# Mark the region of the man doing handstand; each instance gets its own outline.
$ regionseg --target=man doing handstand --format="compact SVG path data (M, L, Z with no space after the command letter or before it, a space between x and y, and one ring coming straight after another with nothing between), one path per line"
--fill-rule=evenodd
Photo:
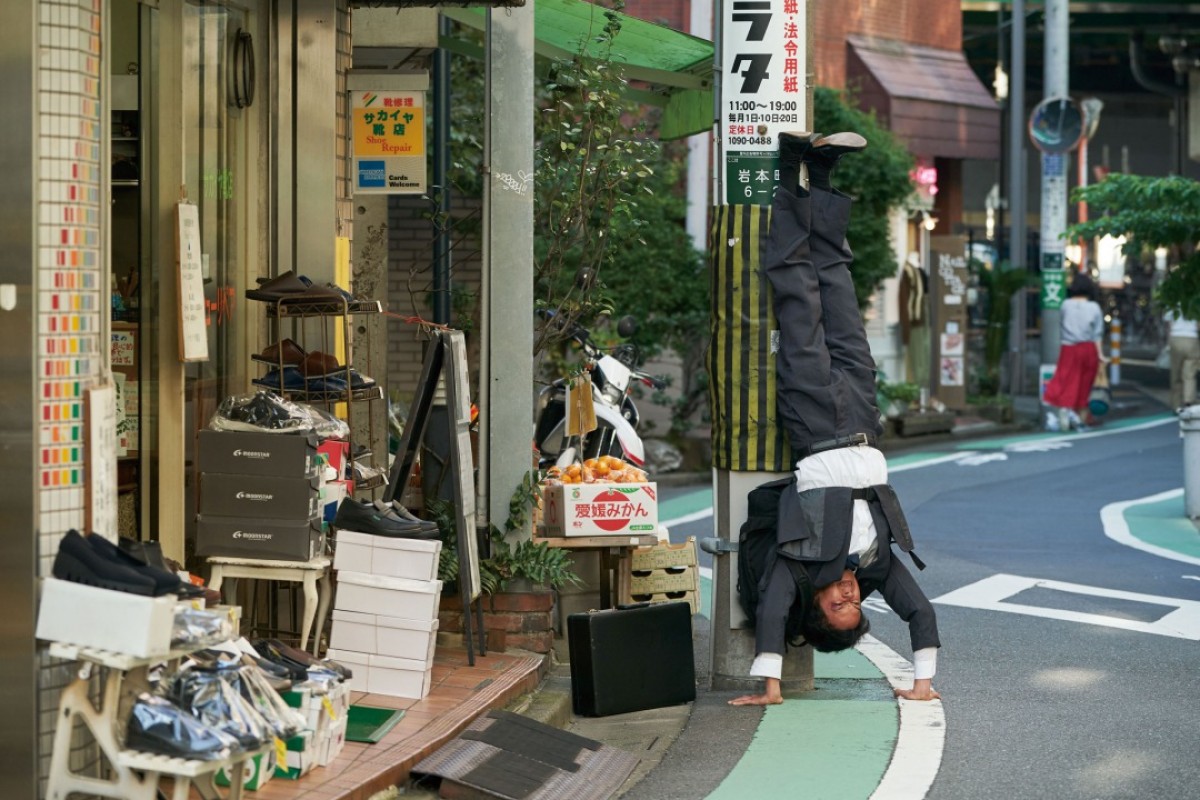
M909 625L914 657L914 688L895 690L896 696L914 700L939 699L932 685L939 641L934 610L909 572L891 552L892 541L912 556L912 538L893 488L887 483L886 459L874 445L883 428L875 399L875 370L849 272L852 255L845 238L852 201L830 185L830 173L842 155L864 149L867 141L855 133L781 135L781 184L775 194L765 264L780 330L777 402L779 416L797 460L795 492L787 488L780 499L777 554L761 589L756 628L756 657L749 674L765 678L764 693L730 700L733 705L768 705L782 702L780 683L787 621L800 594L792 570L798 563L814 590L811 607L799 609L805 641L826 653L852 647L869 627L860 607L861 599L878 590L891 608ZM807 172L807 186L801 186L802 164Z

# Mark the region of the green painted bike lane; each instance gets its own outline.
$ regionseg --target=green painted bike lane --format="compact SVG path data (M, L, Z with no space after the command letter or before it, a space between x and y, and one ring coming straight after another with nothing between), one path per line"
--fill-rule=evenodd
M707 800L735 800L789 796L803 785L805 798L848 800L871 797L887 772L900 731L900 715L887 678L866 656L854 649L837 654L814 654L814 691L791 697L784 704L767 708L747 752ZM1200 562L1200 537L1196 537L1196 527L1184 514L1182 492L1171 492L1143 500L1120 504L1117 511L1130 539ZM1171 423L1172 414L1115 421L1096 433L1036 433L956 444L950 448L896 456L888 459L889 470L902 471L955 459L964 451L993 450L1031 442L1089 437L1115 431L1129 431ZM666 521L695 514L712 507L711 487L664 501L659 517ZM709 616L712 599L711 578L700 577L701 613Z
M767 707L750 747L715 792L709 795L710 800L736 800L781 797L793 793L785 787L804 786L805 798L868 798L879 783L889 763L897 739L899 722L896 703L884 674L856 649L836 654L814 654L814 691L790 697L783 705ZM712 488L704 488L660 502L659 516L665 523L712 509ZM712 578L700 576L700 613L711 618Z

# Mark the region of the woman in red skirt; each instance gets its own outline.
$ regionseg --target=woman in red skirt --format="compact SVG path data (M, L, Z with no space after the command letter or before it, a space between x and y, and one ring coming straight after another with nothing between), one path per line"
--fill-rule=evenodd
M1046 427L1062 430L1087 430L1079 414L1086 413L1090 393L1098 370L1104 323L1102 310L1094 298L1097 293L1095 283L1085 274L1080 273L1075 276L1068 290L1068 299L1061 305L1061 348L1054 374L1045 391L1045 402L1056 409L1056 414L1049 415Z

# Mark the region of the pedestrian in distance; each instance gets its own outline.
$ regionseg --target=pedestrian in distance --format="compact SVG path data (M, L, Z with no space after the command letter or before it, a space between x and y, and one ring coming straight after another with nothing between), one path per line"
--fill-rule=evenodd
M1085 273L1077 273L1068 288L1068 298L1062 304L1060 312L1061 345L1054 373L1045 390L1044 402L1053 408L1047 415L1046 429L1088 431L1084 420L1088 413L1088 401L1102 358L1103 312L1096 300L1098 292L1094 281Z
M853 257L845 238L852 202L831 186L830 175L842 156L864 149L866 140L857 134L784 134L780 143L780 185L774 197L765 264L779 329L777 412L797 461L795 486L785 488L780 496L776 556L762 583L756 621L756 657L749 674L764 678L764 692L730 700L732 705L768 705L782 702L780 682L788 616L800 613L802 637L816 649L829 652L851 648L870 627L861 610L861 600L876 591L909 626L914 655L914 687L894 690L897 696L915 700L939 699L932 686L939 643L935 612L910 573L890 549L893 542L923 567L912 552L912 538L894 490L888 485L886 460L875 444L883 429L875 398L875 369L849 271ZM801 582L813 589L801 592Z

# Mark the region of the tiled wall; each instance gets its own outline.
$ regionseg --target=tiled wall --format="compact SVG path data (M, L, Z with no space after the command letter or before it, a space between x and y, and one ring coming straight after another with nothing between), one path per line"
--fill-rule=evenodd
M101 202L103 124L100 91L104 0L40 0L37 36L39 40L37 141L38 211L37 284L38 332L37 345L39 417L37 436L39 575L48 575L62 534L69 528L83 528L85 472L83 431L84 389L101 374L104 362L103 321L106 313ZM68 667L54 666L46 658L39 676L39 754L43 781L48 767L59 691L71 677ZM77 766L91 758L90 748L82 744L75 758Z

